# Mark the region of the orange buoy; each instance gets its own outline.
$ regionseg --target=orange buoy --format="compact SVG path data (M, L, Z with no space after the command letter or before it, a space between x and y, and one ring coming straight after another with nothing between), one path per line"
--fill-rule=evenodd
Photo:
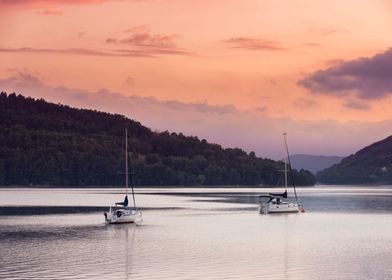
M305 210L302 206L301 211L301 213L305 213Z

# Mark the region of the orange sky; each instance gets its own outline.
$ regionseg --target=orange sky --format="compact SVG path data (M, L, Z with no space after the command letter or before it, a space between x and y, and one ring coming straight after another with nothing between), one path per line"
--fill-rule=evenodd
M139 120L154 129L182 131L230 146L237 146L256 151L261 155L278 156L277 152L269 153L258 147L259 143L271 143L260 139L270 123L273 133L297 128L294 147L305 154L310 144L301 147L301 139L312 139L316 144L309 153L348 154L365 144L391 134L383 125L392 119L392 86L385 80L392 78L392 59L389 65L388 49L392 46L392 4L388 1L354 1L170 0L75 0L0 0L0 85L6 90L63 103L121 113ZM336 133L344 147L325 148L325 134ZM261 128L261 132L239 138L233 137L246 121L245 130ZM133 106L123 107L112 100L134 96ZM354 143L350 145L350 136L343 127L352 127ZM369 127L380 127L370 138ZM383 73L374 76L375 69L382 69ZM144 112L136 102L143 102ZM221 129L228 122L233 125ZM296 125L284 127L292 121ZM98 94L103 89L106 97ZM324 123L335 123L332 128ZM306 135L313 127L319 128ZM327 70L318 76L318 70ZM380 53L380 59L372 59Z

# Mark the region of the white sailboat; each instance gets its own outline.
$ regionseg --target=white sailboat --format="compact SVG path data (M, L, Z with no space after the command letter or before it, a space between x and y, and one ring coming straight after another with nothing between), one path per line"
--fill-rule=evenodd
M260 209L260 213L264 214L275 213L296 213L300 211L304 213L304 209L301 207L301 203L298 199L295 186L293 173L291 169L291 166L289 154L286 137L288 133L283 133L286 155L284 159L284 183L285 191L282 193L271 193L264 195L259 195ZM291 176L292 176L293 190L294 190L295 200L288 200L287 186L288 180L287 175L288 171L288 164L289 164Z
M132 195L133 201L133 207L129 207L128 194L128 162L129 158L128 153L128 134L126 128L125 133L125 164L126 188L125 197L123 202L116 202L114 206L109 208L109 212L104 212L105 222L110 224L129 223L137 223L142 221L142 215L141 211L137 209L136 204L133 185L131 184Z

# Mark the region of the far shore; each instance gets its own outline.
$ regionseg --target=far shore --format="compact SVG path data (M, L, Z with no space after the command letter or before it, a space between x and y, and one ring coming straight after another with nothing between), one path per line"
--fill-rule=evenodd
M273 186L261 185L257 186L247 185L215 185L211 186L201 185L190 186L178 185L172 186L132 186L136 189L141 188L153 188L151 189L160 188L164 189L173 188L227 188L229 189L238 188L283 188L283 186ZM110 189L121 188L125 187L120 185L118 186L68 186L36 185L11 185L9 186L0 186L0 189L5 188L44 188L53 189L68 188L72 189L87 188L106 188ZM303 186L299 185L298 187L308 187L310 188L318 185L308 186Z

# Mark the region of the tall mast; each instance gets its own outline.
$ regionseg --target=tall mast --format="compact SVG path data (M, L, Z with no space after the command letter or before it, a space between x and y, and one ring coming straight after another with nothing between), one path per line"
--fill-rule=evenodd
M287 133L284 133L284 139L286 151L288 163L289 165L291 176L294 192L296 201L298 201L294 179L294 175L292 170L290 158L288 147L286 139ZM287 172L286 173L287 175Z
M126 131L126 196L128 193L128 178L129 180L128 171L128 162L131 166L132 169L132 166L130 161L129 163L128 145L128 137L127 128ZM136 208L136 204L134 191L133 182L132 184L133 179L132 174L132 170L131 173L130 184L132 192L132 196L133 200L134 208Z
M133 176L132 176L133 174L131 170L131 178L130 182L132 193L134 208L137 208L136 205L134 190L133 181Z
M285 179L284 177L285 181L284 181L285 183L285 191L287 192L287 165L288 155L287 150L286 137L287 133L283 133L285 146L286 150L286 156L284 158L284 169Z
M125 139L126 137L125 142L126 142L125 144L126 148L125 155L125 166L126 172L125 170L126 178L126 196L128 193L128 138L127 127L125 130Z

